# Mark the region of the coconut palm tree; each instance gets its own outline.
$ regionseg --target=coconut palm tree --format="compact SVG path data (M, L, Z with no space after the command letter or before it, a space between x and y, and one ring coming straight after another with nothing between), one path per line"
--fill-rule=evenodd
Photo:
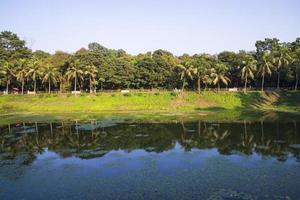
M34 93L36 93L36 85L37 79L41 77L42 73L40 66L40 62L36 58L32 58L34 59L30 60L28 67L28 70L26 74L26 77L28 77L34 81Z
M21 82L21 92L23 96L24 93L24 86L26 78L26 75L28 71L28 60L25 58L21 58L23 59L20 59L18 63L19 63L19 67L16 75L17 81Z
M58 81L59 75L59 73L56 67L55 67L51 64L47 63L49 64L46 64L43 70L43 77L42 81L43 83L48 82L48 91L50 95L51 92L51 84L52 82L55 86Z
M273 64L272 64L274 60L271 56L270 53L266 52L264 52L262 56L260 66L258 72L261 75L262 79L261 91L265 90L264 89L264 80L266 75L270 75L272 74L272 70Z
M286 47L282 47L277 50L277 55L274 59L275 63L273 64L276 65L277 77L277 89L281 88L280 87L280 72L284 67L288 66L291 60L292 59L288 48Z
M299 48L297 49L296 49L292 55L292 60L291 62L292 66L292 70L295 76L295 83L294 90L297 90L298 86L299 79L300 73L300 48Z
M70 82L71 79L74 79L74 85L75 95L76 97L77 85L78 79L81 80L83 79L83 75L84 73L82 69L81 70L81 65L79 60L75 60L75 61L71 63L69 67L67 72L66 73L67 78Z
M217 85L218 89L219 92L220 88L220 84L221 82L225 84L227 86L230 81L230 79L226 76L226 72L228 69L228 67L223 63L217 63L213 70L212 74L213 80L213 84L216 85Z
M195 68L192 64L190 60L186 59L184 59L181 64L178 65L178 67L180 70L180 77L183 82L182 88L182 92L183 94L186 83L186 79L193 79L193 77L197 72L197 68Z
M203 81L206 80L210 73L211 63L206 55L200 55L196 60L194 65L196 66L197 70L196 74L197 78L197 83L198 93L202 92L201 91L201 82L205 82Z
M105 80L103 77L100 77L98 80L99 83L100 81L100 90L103 91L103 84Z
M244 92L246 93L248 78L253 79L254 79L254 73L252 73L256 70L257 62L253 56L251 55L246 55L243 61L242 62L241 77L245 82L244 88Z
M98 71L96 67L93 65L89 65L85 66L84 70L84 74L89 77L90 93L94 92L93 91L93 85L95 85L96 81L95 79L97 75Z
M6 94L8 94L9 86L10 83L12 78L13 78L14 74L13 66L8 62L6 60L0 67L0 75L1 73L4 77L5 75L6 87Z

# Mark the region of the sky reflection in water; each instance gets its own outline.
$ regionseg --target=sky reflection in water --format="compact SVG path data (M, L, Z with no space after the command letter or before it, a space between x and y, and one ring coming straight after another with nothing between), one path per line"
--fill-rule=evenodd
M258 122L224 123L197 121L186 123L121 123L109 121L104 121L45 123L24 123L2 126L0 130L0 199L65 199L144 199L236 199L284 199L289 198L296 199L300 197L300 133L300 123L296 121L286 122Z

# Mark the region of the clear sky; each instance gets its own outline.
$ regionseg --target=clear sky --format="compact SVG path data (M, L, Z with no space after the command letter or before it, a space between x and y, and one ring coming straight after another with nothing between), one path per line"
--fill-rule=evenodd
M162 48L178 55L184 53L217 53L224 50L238 51L240 49L251 50L255 49L255 41L269 37L276 37L283 41L293 41L296 37L300 37L300 0L0 0L0 31L7 30L13 31L28 42L28 46L34 49L41 49L52 53L58 50L73 52L82 47L86 47L91 42L97 42L109 48L123 49L132 54L135 54Z

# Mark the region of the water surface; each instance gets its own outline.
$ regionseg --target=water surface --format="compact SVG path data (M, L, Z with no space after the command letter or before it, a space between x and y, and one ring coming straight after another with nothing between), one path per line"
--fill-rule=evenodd
M40 123L30 122L4 125L0 127L0 199L300 199L300 121L266 121L252 122L248 121L234 122L212 122L198 121L186 122L176 121L165 123L138 123L105 119L107 120L77 121L68 121Z

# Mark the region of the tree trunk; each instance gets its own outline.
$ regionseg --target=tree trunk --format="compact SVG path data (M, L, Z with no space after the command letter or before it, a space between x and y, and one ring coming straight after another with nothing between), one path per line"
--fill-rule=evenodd
M24 93L24 80L22 80L22 86L21 91L22 89L22 96Z
M92 93L92 84L91 75L89 79L90 85L90 93Z
M184 92L185 82L185 77L183 80L182 91L181 90L182 94Z
M198 78L198 91L199 95L201 91L201 81L199 77Z
M34 79L34 96L36 93L36 79Z
M8 94L9 83L9 79L7 79L6 88L6 93Z
M294 90L296 91L297 89L299 78L297 73L296 76L296 81Z
M64 81L62 75L60 78L60 93L61 95L63 91L63 87Z
M48 88L49 91L48 91L50 95L51 91L51 79L49 79L49 83Z
M245 77L245 82L244 91L246 94L247 90L246 92L247 86L247 73Z
M277 89L280 89L280 71L278 71L277 84Z
M77 81L77 75L75 75L75 97L77 94L76 95L76 90L77 88L76 89Z
M217 90L219 93L220 89L220 83L218 81L217 88L218 86Z
M261 91L264 91L264 73L262 76L262 80Z

